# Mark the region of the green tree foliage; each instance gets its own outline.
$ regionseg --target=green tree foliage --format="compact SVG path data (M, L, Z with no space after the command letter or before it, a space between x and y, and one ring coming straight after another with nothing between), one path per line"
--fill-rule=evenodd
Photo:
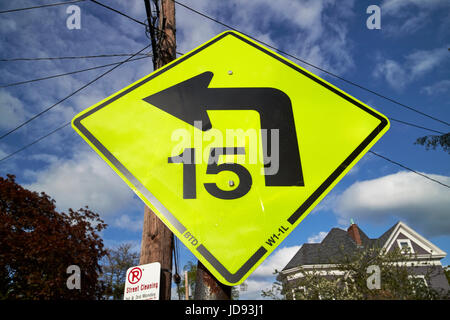
M445 133L447 134L439 135L430 135L418 138L414 144L422 145L426 147L427 150L431 149L435 149L439 146L446 152L450 154L450 133Z
M60 213L55 210L55 201L43 192L39 194L28 190L17 184L13 175L8 175L6 179L0 176L0 298L5 299L94 299L101 298L103 290L98 278L101 271L99 262L105 253L102 240L97 234L107 227L97 214L85 208L74 211L70 208L68 213ZM81 289L68 289L66 283L69 276L66 269L71 265L78 265L81 271Z
M131 267L139 264L139 255L131 250L132 246L130 243L120 244L116 249L106 249L106 255L101 263L103 272L101 279L104 285L104 297L109 300L122 300L123 298L127 270Z
M411 264L407 266L403 261L414 258L411 254L398 251L386 253L383 249L375 247L358 250L356 254L343 256L341 260L335 264L333 270L322 268L311 269L299 268L299 272L302 276L288 282L284 279L278 277L271 289L261 291L262 296L274 299L293 299L295 294L295 300L315 300L319 299L330 300L379 300L383 299L410 300L449 299L449 293L435 290L426 285L424 278L415 277L417 265ZM368 287L368 280L371 274L367 273L369 266L379 266L380 288L376 289ZM430 278L435 275L438 270L434 265L428 264L425 279L429 284Z

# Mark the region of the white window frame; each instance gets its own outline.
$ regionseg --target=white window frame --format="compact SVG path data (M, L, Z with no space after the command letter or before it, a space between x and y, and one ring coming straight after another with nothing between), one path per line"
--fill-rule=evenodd
M428 283L427 283L425 275L409 275L408 278L410 278L419 279L419 278L423 280L425 285L428 287Z
M422 279L426 287L428 287L428 285L427 281L425 277L425 275L408 275L408 279ZM414 293L415 295L415 291L414 289Z
M407 243L410 250L409 253L413 253L413 254L415 253L410 239L397 239L397 243L401 251L403 252L403 248L401 244L401 243L405 243L405 242Z
M299 291L302 291L306 293L306 289L305 286L300 286L296 288L293 288L292 290L293 300L297 300L296 299L295 293Z

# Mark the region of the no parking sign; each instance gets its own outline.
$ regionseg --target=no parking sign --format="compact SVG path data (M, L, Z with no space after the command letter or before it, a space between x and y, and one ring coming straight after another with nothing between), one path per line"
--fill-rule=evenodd
M159 300L159 295L160 273L161 267L159 262L144 265L132 267L127 270L125 287L124 292L124 300Z

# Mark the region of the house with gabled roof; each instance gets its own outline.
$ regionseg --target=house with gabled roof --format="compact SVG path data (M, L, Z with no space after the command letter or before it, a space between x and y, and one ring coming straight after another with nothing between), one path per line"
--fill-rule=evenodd
M446 255L446 253L407 225L403 222L399 222L394 225L378 238L373 239L368 237L357 225L352 222L349 228L345 230L338 228L331 229L321 243L305 243L283 269L279 274L278 278L283 284L283 286L293 288L289 283L294 283L295 279L303 276L303 272L320 270L324 270L324 274L328 275L343 276L344 272L336 269L337 265L347 256L352 256L358 249L362 248L377 247L381 248L386 252L391 252L397 248L404 252L408 252L408 258L405 254L405 262L407 266L414 265L413 271L414 277L423 278L427 286L437 290L447 292L450 288L442 266L441 261ZM430 268L433 268L432 277L430 277ZM429 276L428 282L425 275Z

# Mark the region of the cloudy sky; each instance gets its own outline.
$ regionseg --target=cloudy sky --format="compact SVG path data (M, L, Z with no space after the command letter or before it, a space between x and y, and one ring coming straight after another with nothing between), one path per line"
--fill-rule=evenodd
M446 121L450 122L450 3L445 0L386 0L382 1L292 0L223 1L217 0L180 0L180 2L218 19L254 37L354 82ZM450 253L450 190L368 153L247 281L248 290L240 294L244 298L259 298L261 289L272 286L274 269L282 269L304 242L320 242L332 227L347 228L351 217L371 237L378 237L400 219L446 251ZM69 126L0 163L0 175L16 174L18 182L33 190L46 192L54 198L60 210L87 206L100 213L109 226L102 235L107 246L115 246L123 242L131 242L139 250L143 216L143 204L125 184ZM66 27L68 5L0 14L0 59L134 53L149 45L143 26L86 0L77 4L81 10L81 30L71 30ZM22 85L6 86L14 83L122 61L124 57L90 59L0 62L0 135L64 98L109 69L105 68ZM0 159L71 120L75 114L153 71L150 58L124 64L20 129L0 140ZM372 149L377 152L444 183L450 184L450 156L441 150L429 150L414 144L415 139L430 132L392 121L390 130ZM450 131L447 125L419 115L309 67L299 64L390 117L443 132ZM186 52L227 29L177 5L177 52ZM103 0L107 4L143 22L146 11L142 0ZM373 4L381 6L381 30L370 30L366 27L367 7ZM47 1L16 0L0 2L0 11L53 2ZM182 264L195 259L185 247L181 246ZM449 257L442 261L448 265Z

